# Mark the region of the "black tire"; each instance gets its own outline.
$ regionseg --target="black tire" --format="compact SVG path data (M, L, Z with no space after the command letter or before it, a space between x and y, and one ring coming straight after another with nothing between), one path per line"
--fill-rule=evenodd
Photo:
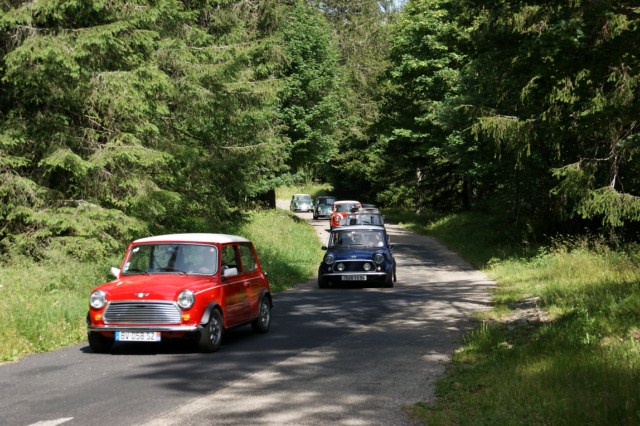
M397 282L397 276L396 271L398 269L394 267L393 272L393 281L396 282Z
M390 271L386 276L385 278L384 287L389 288L393 287L394 286L393 279L393 271Z
M318 276L318 287L321 289L329 288L330 284L329 280L323 276L319 273Z
M266 333L269 331L271 318L271 303L269 298L265 296L261 300L260 304L258 317L252 321L251 325L254 332L259 333Z
M98 353L106 353L110 352L112 347L114 343L114 338L110 338L103 335L97 332L90 331L88 334L88 342L93 352Z
M200 338L198 344L200 351L207 353L217 352L221 347L221 343L224 330L223 319L221 313L215 308L211 313L209 320L200 332Z

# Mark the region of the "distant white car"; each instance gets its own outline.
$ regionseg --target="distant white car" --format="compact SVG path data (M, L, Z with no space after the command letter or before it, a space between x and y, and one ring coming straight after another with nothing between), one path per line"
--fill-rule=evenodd
M312 201L312 197L308 194L293 194L290 204L290 210L294 212L309 212L313 210Z

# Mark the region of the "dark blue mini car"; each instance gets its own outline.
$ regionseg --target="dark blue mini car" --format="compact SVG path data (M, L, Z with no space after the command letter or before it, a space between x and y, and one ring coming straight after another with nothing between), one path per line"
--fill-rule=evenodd
M362 284L376 284L385 287L392 287L396 277L396 263L391 251L391 247L385 228L381 226L357 225L345 227L337 227L332 230L329 239L328 246L322 247L326 252L318 271L318 286L325 289L332 284L358 282Z

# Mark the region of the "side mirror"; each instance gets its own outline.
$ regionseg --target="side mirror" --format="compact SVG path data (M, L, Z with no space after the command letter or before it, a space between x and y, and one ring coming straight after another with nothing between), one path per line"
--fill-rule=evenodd
M388 247L389 250L391 250L395 247L391 244L389 244Z
M223 273L223 277L229 277L233 276L238 275L238 269L234 267L235 268L230 268L224 269Z
M110 272L115 278L118 278L121 272L121 270L120 269L115 267L111 267Z
M321 249L325 251L329 249L328 248L327 246L322 246Z

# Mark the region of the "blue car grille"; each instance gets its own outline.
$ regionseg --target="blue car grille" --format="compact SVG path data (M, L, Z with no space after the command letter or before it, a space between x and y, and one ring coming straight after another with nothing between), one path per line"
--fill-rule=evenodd
M181 312L177 305L171 302L165 303L158 302L146 303L127 302L125 303L113 303L108 305L103 317L106 324L179 324L181 321Z
M342 263L346 266L343 272L363 272L364 268L363 267L364 263L368 263L372 266L371 270L375 270L375 266L374 266L373 262L356 261L343 262L345 261L336 261L333 268L334 272L339 272L336 266L338 263Z

